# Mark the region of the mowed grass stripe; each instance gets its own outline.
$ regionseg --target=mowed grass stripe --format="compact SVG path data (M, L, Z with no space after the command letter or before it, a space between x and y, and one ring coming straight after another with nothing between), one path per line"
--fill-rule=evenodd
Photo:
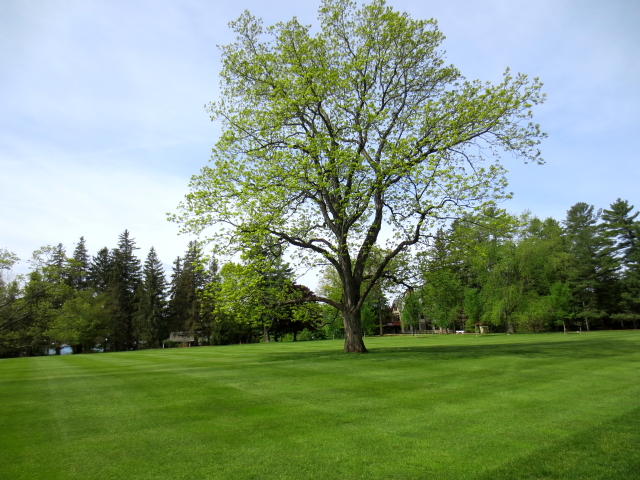
M568 460L553 455L555 449L597 459L591 472L616 471L622 475L637 463L637 456L623 454L633 446L634 436L611 427L628 418L627 428L638 427L640 346L640 332L600 332L580 335L448 336L368 339L369 355L342 355L339 341L195 348L0 361L0 385L3 389L0 449L1 478L36 478L45 470L48 478L486 478L508 478L527 461L545 466L529 471L529 478L580 478ZM603 438L618 447L610 459L602 453Z

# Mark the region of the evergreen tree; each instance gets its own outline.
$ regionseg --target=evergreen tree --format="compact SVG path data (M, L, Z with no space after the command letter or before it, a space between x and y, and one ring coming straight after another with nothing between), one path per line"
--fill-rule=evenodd
M625 321L632 321L635 329L640 318L640 225L636 219L640 212L630 213L634 210L634 205L629 205L627 201L618 198L609 208L602 211L602 223L603 235L610 239L611 244L607 252L610 258L610 263L619 268L616 288L609 289L613 306L611 318L619 321L622 327Z
M89 266L89 277L88 275L89 284L93 287L96 292L100 293L106 291L110 280L113 267L113 258L108 248L104 247L93 257Z
M68 272L68 259L66 255L66 249L61 242L55 247L54 247L51 255L51 259L48 265L48 270L49 274L56 278L56 280L66 281L69 277Z
M154 248L151 247L142 271L142 282L138 287L136 294L136 310L134 318L134 335L137 343L142 341L147 348L156 348L162 340L161 336L166 330L167 302L166 298L167 292L167 285L162 264Z
M210 336L209 313L202 311L202 298L209 279L209 271L203 264L202 248L198 242L190 241L183 259L177 258L174 264L174 271L172 277L170 308L170 324L172 331L189 332L194 338L196 346L202 337L207 341Z
M89 278L90 258L88 254L84 237L81 237L74 251L72 258L68 259L68 277L70 285L77 290L86 290L89 285Z
M174 260L169 288L168 319L166 329L162 334L163 339L168 339L170 332L174 332L181 331L182 327L180 319L183 308L181 304L182 302L182 297L179 293L179 284L183 270L182 266L183 260L181 256L179 256Z
M113 252L112 257L113 265L107 288L108 296L108 302L114 322L113 341L115 350L128 350L136 346L133 335L133 316L135 312L135 297L136 291L141 281L141 269L140 260L133 254L136 249L135 240L130 237L129 231L125 230L119 237L118 247Z
M634 205L629 205L627 200L622 200L618 198L609 208L602 211L603 230L605 236L613 240L612 250L615 252L614 255L623 267L628 268L629 264L633 262L632 258L636 250L640 249L640 242L637 231L638 225L636 219L640 212L632 213Z
M594 212L594 207L583 202L579 202L570 208L564 221L565 233L567 240L567 246L570 257L568 269L568 282L571 289L577 311L576 316L584 321L588 331L591 327L589 321L599 320L604 316L599 299L603 284L602 279L608 276L603 263L607 245L603 236L599 234L598 221L600 212Z

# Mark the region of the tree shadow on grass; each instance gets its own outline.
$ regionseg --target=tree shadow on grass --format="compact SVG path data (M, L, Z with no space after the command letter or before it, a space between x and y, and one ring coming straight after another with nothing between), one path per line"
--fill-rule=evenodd
M295 361L299 362L317 360L343 360L361 362L378 362L410 357L423 357L427 360L476 359L489 357L514 356L525 358L549 358L554 357L578 359L586 359L607 358L640 354L640 343L631 339L592 337L579 340L553 341L542 341L522 342L506 344L496 343L485 344L425 345L378 347L371 348L369 354L349 354L329 348L311 351L283 352L261 352L261 362Z
M640 476L640 407L595 427L577 433L554 443L550 446L538 450L529 455L512 460L502 466L472 477L476 480L568 480L572 479L607 480L637 480Z

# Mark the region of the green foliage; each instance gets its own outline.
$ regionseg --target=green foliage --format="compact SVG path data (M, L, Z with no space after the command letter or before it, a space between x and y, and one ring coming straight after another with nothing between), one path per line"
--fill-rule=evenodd
M609 279L607 291L608 308L612 313L611 318L620 322L623 327L625 322L631 322L636 329L640 318L640 225L636 219L640 212L631 213L634 207L625 200L619 199L611 205L610 210L604 209L602 215L602 233L610 242L609 247L605 253L609 258L609 264L619 268L617 275L618 282L613 282Z
M92 288L98 292L104 292L108 287L111 276L113 265L113 258L108 248L104 247L98 251L96 255L93 257L89 266L89 283L92 287Z
M20 259L15 253L8 251L8 249L4 248L0 250L0 274L4 270L8 270L12 268Z
M225 263L220 272L220 283L215 292L209 291L209 296L215 298L221 312L228 317L233 317L238 323L247 325L257 330L265 343L291 333L295 340L297 333L303 330L315 331L320 327L323 314L320 306L315 303L310 303L306 300L314 295L307 287L294 284L291 268L282 260L282 252L277 244L267 239L265 243L248 245L241 257L242 263Z
M108 335L110 323L108 313L105 309L105 300L104 295L95 296L92 290L82 290L76 292L66 300L60 309L56 311L48 325L45 334L53 344L60 346L65 345L76 346L83 345L89 347L101 342Z
M464 291L458 276L448 269L440 269L425 273L425 278L426 284L422 293L424 309L427 317L438 327L446 329L455 329L459 326L464 298Z
M550 293L548 297L548 302L551 315L557 325L563 325L566 332L566 320L571 316L571 305L572 297L570 288L568 284L563 282L556 282L551 286Z
M612 276L617 267L608 253L611 243L608 238L600 234L600 228L597 223L601 212L594 212L594 207L583 202L579 202L570 208L564 221L567 244L567 248L570 255L570 262L568 266L568 281L573 297L573 303L576 308L576 318L580 318L588 330L590 326L590 321L595 321L603 317L600 299L605 289L604 285Z
M0 249L0 356L6 353L11 352L13 348L20 344L20 331L24 329L27 318L27 312L24 303L21 304L20 299L22 292L21 278L17 277L11 278L8 273L11 269L19 260L16 254L5 249Z
M439 232L428 255L422 257L421 266L424 285L422 289L423 301L428 316L438 326L445 328L459 328L464 324L465 329L474 331L477 323L489 324L502 331L546 331L553 327L555 319L547 298L554 283L562 281L568 260L562 230L557 221L550 219L542 221L526 213L518 218L496 208L488 208L480 215L466 217L453 222L448 230ZM557 315L569 315L565 309Z
M296 251L291 254L302 265L330 264L339 275L344 295L338 303L326 297L309 299L330 304L341 312L345 326L345 350L365 352L359 311L393 259L413 245L427 240L447 220L508 197L503 167L493 153L503 150L529 161L542 162L537 147L544 135L532 121L531 107L544 101L540 81L507 71L498 85L466 80L456 68L445 64L440 45L444 38L434 20L415 20L377 0L361 7L347 0L325 0L319 10L320 28L314 33L295 19L266 28L247 11L231 25L238 41L222 47L221 99L210 104L211 118L222 121L222 134L213 151L212 164L191 180L191 192L172 219L182 224L183 232L201 233L215 225L210 237L219 252L234 253L242 249L247 238L272 236ZM366 275L365 271L383 226L394 232L377 269Z
M151 247L142 271L142 281L136 292L136 309L133 319L134 336L138 344L142 343L146 348L157 348L165 338L167 315L167 287L164 269L155 249Z
M407 326L418 327L419 322L422 311L422 306L417 293L410 291L404 296L402 304L401 319L403 325Z
M72 287L77 290L83 290L88 288L89 284L89 278L90 258L86 246L86 242L83 236L81 237L74 251L72 258L67 259L68 278Z
M483 303L482 298L479 294L477 289L473 288L467 288L464 293L464 312L467 318L465 325L465 330L474 332L476 328L476 324L480 323L482 317L484 304Z
M114 350L127 350L138 347L134 332L134 316L136 309L136 293L140 287L142 281L140 260L135 256L136 245L134 239L130 237L130 232L126 230L119 236L118 247L111 252L111 262L106 292L107 296L106 306L110 311L110 315L113 320L113 331L111 337Z

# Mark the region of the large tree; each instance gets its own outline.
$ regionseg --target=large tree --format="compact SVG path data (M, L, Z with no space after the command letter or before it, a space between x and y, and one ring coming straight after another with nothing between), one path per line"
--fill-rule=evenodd
M182 223L184 231L201 233L210 226L218 226L208 238L217 241L218 251L235 251L246 239L273 235L297 251L291 255L309 265L330 264L336 271L344 288L341 302L316 295L310 299L331 304L341 312L345 328L345 352L365 352L360 317L362 305L394 257L428 239L439 223L507 196L505 175L497 154L501 151L540 163L538 145L544 134L531 121L531 107L544 101L540 82L521 74L512 77L507 69L499 85L466 80L455 67L445 64L439 47L444 37L434 20L416 20L377 1L359 8L350 0L324 0L319 11L320 28L314 33L295 19L266 28L247 11L232 25L238 41L222 47L221 100L210 104L212 119L222 120L223 132L213 151L212 164L192 179L190 192L174 219ZM366 273L367 262L380 236L389 239L384 257L374 272Z
M604 209L602 213L603 224L601 225L604 236L611 240L609 247L605 253L610 257L609 264L614 267L619 267L617 274L617 280L607 293L611 295L609 302L611 306L611 318L620 321L623 327L625 321L632 321L635 329L640 318L640 224L636 219L640 212L633 213L634 206L629 204L627 200L618 199L610 205L610 209Z
M134 253L138 248L135 243L135 239L131 238L129 230L125 230L119 237L118 247L112 251L112 264L106 290L108 297L107 302L114 325L112 337L113 345L115 350L128 350L136 345L133 335L133 319L136 301L135 294L141 282L141 266L140 261Z
M611 280L611 268L613 267L607 254L610 243L606 237L602 236L598 224L601 211L594 212L594 206L583 202L578 202L567 211L567 218L563 221L567 244L567 248L570 258L567 271L569 283L577 310L577 317L583 320L587 329L591 329L589 320L595 321L605 316L605 312L602 310L604 293L610 293L607 287Z
M74 251L72 258L67 259L68 265L67 269L69 282L74 289L78 290L86 290L89 285L88 279L90 264L90 258L86 246L86 241L82 235Z
M142 271L142 283L137 287L134 319L134 336L138 345L142 340L146 348L156 348L162 340L161 335L166 331L167 307L167 284L162 263L157 254L154 247L151 247L144 264Z

